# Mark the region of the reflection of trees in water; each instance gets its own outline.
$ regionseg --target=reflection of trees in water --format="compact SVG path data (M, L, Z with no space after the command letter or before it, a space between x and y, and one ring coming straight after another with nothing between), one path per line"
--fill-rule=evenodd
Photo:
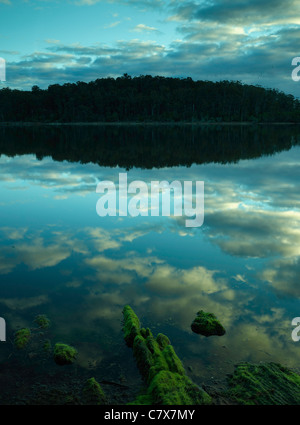
M49 126L1 127L0 132L0 153L10 156L29 154L35 154L39 160L46 156L51 156L54 160L87 163L96 163L102 166L118 166L126 168L138 167L145 168L179 166L188 166L212 162L219 163L226 163L235 162L241 159L257 158L264 155L271 155L299 144L300 129L296 126L188 126L180 125L154 126L132 126L63 126L53 127Z

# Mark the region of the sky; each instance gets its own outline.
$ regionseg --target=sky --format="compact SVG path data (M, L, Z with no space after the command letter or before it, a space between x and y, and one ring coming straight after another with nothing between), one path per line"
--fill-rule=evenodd
M0 86L28 90L34 85L45 88L52 84L61 84L80 81L88 82L100 78L111 77L116 78L126 73L132 76L147 75L186 78L215 81L230 80L272 88L300 97L300 81L292 80L293 58L300 56L300 2L296 0L251 0L182 0L0 0L0 57L6 61L6 81L1 81Z

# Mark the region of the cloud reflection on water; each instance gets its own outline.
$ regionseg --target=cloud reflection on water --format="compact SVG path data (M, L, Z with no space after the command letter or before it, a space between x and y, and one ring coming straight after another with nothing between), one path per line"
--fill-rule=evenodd
M73 320L77 313L70 311L67 324L59 314L56 319L61 333L99 334L99 319L107 329L119 334L122 306L131 303L146 323L161 324L162 328L170 331L176 348L193 363L196 357L205 356L205 350L219 353L218 361L212 357L211 362L257 359L276 360L292 364L297 356L297 346L290 341L290 319L296 315L298 297L300 208L298 196L299 166L300 149L294 147L290 152L254 161L243 161L234 165L208 165L156 170L131 170L128 175L131 180L169 180L205 180L205 225L198 229L185 229L184 218L160 218L156 221L128 217L106 221L97 217L94 209L94 223L87 222L83 214L76 227L65 214L60 226L46 220L43 228L31 229L26 218L15 227L4 222L0 230L0 275L8 278L22 264L27 267L26 280L31 279L31 273L43 270L47 281L47 269L55 268L62 278L62 283L55 286L61 305L54 308L63 308L65 292L76 297L81 320ZM1 157L1 183L5 189L14 189L19 194L20 183L27 185L32 197L37 189L54 200L54 220L62 204L84 212L85 205L95 205L97 198L95 194L96 182L101 178L116 180L119 170L101 168L94 165L63 164L47 159L37 163L31 155L12 159ZM190 323L200 308L216 313L228 331L222 339L201 340L190 331ZM32 298L12 293L0 298L0 303L15 312L21 304L23 310L35 308L43 298ZM175 238L180 259L165 252L166 245L160 245L162 238ZM11 204L2 199L4 211L10 211ZM50 292L40 296L51 301L54 295ZM208 264L208 255L214 254L214 266ZM187 239L191 244L186 252L182 247ZM181 337L189 351L184 351L180 344ZM85 195L87 204L82 204L81 195ZM57 200L58 193L65 199ZM228 350L220 350L223 344ZM189 258L192 265L185 263ZM171 322L173 330L167 327Z

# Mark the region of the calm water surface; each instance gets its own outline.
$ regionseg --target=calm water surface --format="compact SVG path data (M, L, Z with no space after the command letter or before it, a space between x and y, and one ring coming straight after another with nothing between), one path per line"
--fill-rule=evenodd
M122 309L125 304L131 305L145 327L150 327L154 334L161 332L167 334L191 378L198 384L221 382L239 361L276 361L291 367L298 367L300 346L291 339L291 319L300 315L299 290L300 254L300 150L294 130L272 129L234 129L231 137L229 128L214 130L213 136L194 134L187 130L187 140L160 138L151 132L152 147L146 146L142 128L130 146L124 129L112 129L104 141L102 151L96 150L99 129L95 128L92 135L85 129L71 130L81 135L72 148L72 134L62 136L58 129L3 132L1 140L0 177L0 316L6 318L8 342L0 344L0 360L7 368L12 361L15 368L42 369L45 375L62 369L49 358L44 358L35 344L20 354L11 343L15 331L21 327L32 327L36 314L46 314L53 323L46 336L53 342L64 342L75 346L79 352L77 365L68 369L70 374L82 371L103 380L140 385L131 350L125 346L122 333ZM185 227L184 218L172 217L99 217L96 213L97 194L96 187L99 180L111 180L117 183L120 172L128 172L128 181L141 180L149 183L153 180L201 180L205 182L205 218L203 227L191 229ZM215 313L226 329L226 336L207 338L194 334L189 327L199 309ZM83 134L95 147L79 145ZM180 147L184 143L184 161ZM109 147L115 150L109 157ZM164 135L172 130L164 129Z

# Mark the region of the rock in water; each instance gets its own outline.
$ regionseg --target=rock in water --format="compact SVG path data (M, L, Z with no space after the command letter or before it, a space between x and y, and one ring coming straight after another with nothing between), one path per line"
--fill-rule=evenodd
M207 313L202 310L200 310L197 314L197 316L192 323L191 326L192 331L198 334L204 335L204 336L208 337L214 335L222 336L226 332L224 328L213 313Z
M45 315L39 315L34 319L35 323L37 323L39 327L43 329L47 329L50 325L51 323L47 316Z
M91 378L86 381L83 391L83 394L84 404L89 405L101 405L105 404L106 400L106 397L100 385L95 379L96 378Z
M29 328L25 328L18 330L15 334L15 336L14 343L18 350L19 349L23 349L28 344L31 334L31 332Z
M55 362L59 365L67 365L72 364L75 360L78 353L76 349L66 344L58 343L56 343L54 348L54 352L53 357Z

